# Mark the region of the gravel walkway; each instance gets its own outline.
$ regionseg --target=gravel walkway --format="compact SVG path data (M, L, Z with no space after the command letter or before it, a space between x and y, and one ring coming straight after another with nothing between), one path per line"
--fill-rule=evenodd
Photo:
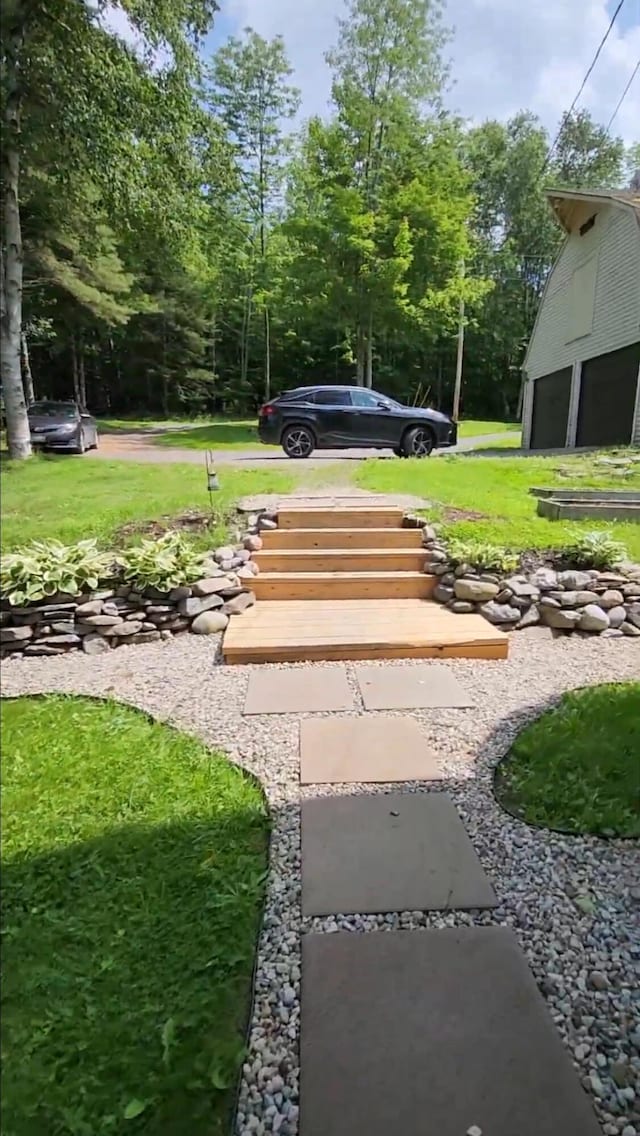
M498 908L484 913L401 913L302 920L300 913L298 715L241 717L249 668L217 666L218 647L211 639L183 636L166 643L124 649L88 660L83 656L7 661L2 692L7 696L50 690L118 697L226 749L231 756L262 779L273 810L272 860L264 925L260 943L250 1050L244 1069L237 1129L240 1136L270 1132L293 1136L298 1132L298 1053L301 932L308 930L380 930L472 924L503 924L514 928L586 1088L592 1094L605 1136L640 1136L640 848L631 842L565 837L531 829L500 811L491 794L491 769L522 725L567 689L587 684L640 677L640 652L635 641L552 639L540 628L513 636L509 661L450 660L446 661L477 701L474 709L414 711L448 778L434 786L450 793L501 902ZM324 786L304 794L371 791L372 786ZM345 665L356 693L353 669L349 664L315 663L315 668ZM428 787L422 782L403 786L415 792Z

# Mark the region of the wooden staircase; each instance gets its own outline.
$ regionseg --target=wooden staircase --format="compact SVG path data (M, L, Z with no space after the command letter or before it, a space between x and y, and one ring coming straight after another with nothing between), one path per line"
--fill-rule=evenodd
M425 556L419 529L403 527L403 511L396 507L364 505L345 508L283 506L278 513L278 529L263 533L263 549L253 556L261 572L250 584L259 602L241 616L231 620L224 637L223 654L227 663L446 656L504 658L508 650L508 637L477 615L456 615L430 600L437 578L424 572Z

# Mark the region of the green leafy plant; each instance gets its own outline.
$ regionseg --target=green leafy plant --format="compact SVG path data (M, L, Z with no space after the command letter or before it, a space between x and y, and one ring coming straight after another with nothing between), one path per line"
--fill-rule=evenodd
M56 540L36 541L18 551L4 555L0 567L0 593L9 603L17 606L37 602L60 593L75 596L85 591L94 589L111 574L112 558L109 554L99 551L95 539L87 539L72 545L65 545Z
M577 531L571 542L561 550L563 558L570 562L578 568L587 568L604 569L611 568L626 558L628 554L624 544L614 539L610 531L604 530L597 530L586 532Z
M206 553L195 550L185 537L175 531L170 531L155 539L147 539L119 554L116 562L125 580L140 590L150 587L162 592L166 592L178 586L190 583L201 577L205 570Z
M447 549L449 558L454 565L467 564L473 568L484 571L512 572L518 568L518 558L516 554L500 546L491 544L471 541L452 540Z

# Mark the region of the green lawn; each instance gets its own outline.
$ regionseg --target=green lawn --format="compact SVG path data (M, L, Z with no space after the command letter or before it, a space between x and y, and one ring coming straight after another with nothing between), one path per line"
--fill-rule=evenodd
M565 487L572 485L571 476L562 476L558 469L576 471L575 484L585 488L605 486L620 488L640 487L640 462L631 477L623 479L596 465L596 454L571 457L523 458L493 458L458 455L431 458L427 461L385 460L374 459L358 465L353 474L358 485L376 492L416 494L433 503L429 516L444 523L446 532L454 531L459 538L490 542L517 549L557 547L565 543L569 535L580 529L587 531L599 527L595 522L556 522L536 516L536 499L528 493L529 487L560 486ZM631 557L640 558L640 525L628 522L599 526L613 529L616 539L626 544Z
M640 837L640 766L637 759L640 752L640 682L604 685L565 694L558 706L521 731L505 761L496 770L496 794L508 809L530 823L574 833L587 833Z
M196 741L117 703L62 696L7 701L2 704L3 979L2 984L3 1126L7 1136L143 1136L224 1136L229 1130L236 1074L242 1061L254 956L267 868L268 818L260 789L228 761Z
M514 433L520 435L521 427L519 423L510 423L502 421L480 420L470 420L461 420L459 423L459 436L462 438L474 437L499 433Z
M3 517L2 546L7 549L22 545L30 539L57 538L66 543L93 535L107 545L122 525L174 515L186 510L209 510L209 504L204 467L184 464L158 464L117 461L95 461L43 456L23 463L3 463L0 474ZM294 472L243 469L237 470L226 467L218 472L222 490L214 494L218 536L223 536L224 519L239 497L259 493L284 493L290 491L295 481Z

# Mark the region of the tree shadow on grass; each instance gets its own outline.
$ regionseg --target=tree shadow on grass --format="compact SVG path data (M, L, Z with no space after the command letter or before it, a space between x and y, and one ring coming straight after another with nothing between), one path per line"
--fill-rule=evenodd
M266 817L253 807L212 817L191 817L154 827L131 824L108 831L103 837L31 857L23 855L5 863L3 874L3 1130L10 1136L103 1136L125 1132L134 1136L218 1136L230 1129L238 1071L243 1059L256 946L264 894L268 842Z
M203 426L176 430L154 437L154 444L182 448L215 448L222 445L251 445L258 446L260 442L255 424L247 421L219 421Z

